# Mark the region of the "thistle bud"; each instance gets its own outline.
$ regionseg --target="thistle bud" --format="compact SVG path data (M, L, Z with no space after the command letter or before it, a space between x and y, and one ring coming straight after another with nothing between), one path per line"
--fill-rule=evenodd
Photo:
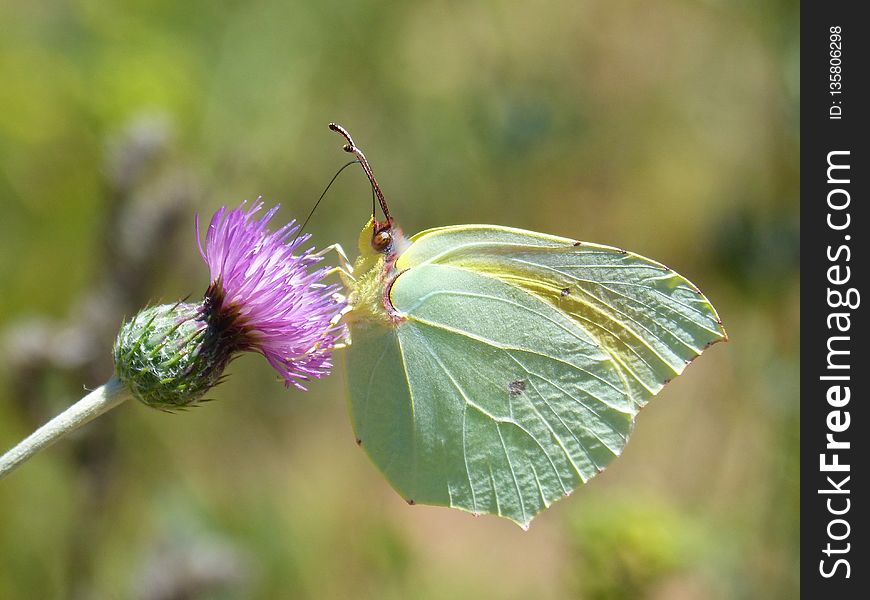
M233 352L232 346L221 342L221 337L208 323L201 307L192 304L180 303L146 308L122 326L115 343L113 352L116 374L121 381L126 384L135 398L152 407L164 410L170 410L196 403L211 387L217 384Z

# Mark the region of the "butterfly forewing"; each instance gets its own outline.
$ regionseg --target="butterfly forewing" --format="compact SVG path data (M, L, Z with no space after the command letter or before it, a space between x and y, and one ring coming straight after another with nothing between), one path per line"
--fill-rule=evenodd
M708 346L726 337L718 316L709 302L694 285L664 265L620 249L513 229L490 226L470 226L472 233L464 227L435 229L420 234L409 252L399 260L404 264L436 263L467 269L501 279L543 299L569 315L610 353L631 388L634 401L641 407Z

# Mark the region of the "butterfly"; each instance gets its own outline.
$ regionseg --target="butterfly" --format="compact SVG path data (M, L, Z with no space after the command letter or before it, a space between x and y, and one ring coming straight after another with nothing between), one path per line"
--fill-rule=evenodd
M508 227L489 225L461 225L430 229L406 238L394 221L365 156L343 127L329 124L347 140L344 150L354 154L366 173L385 217L371 216L359 236L359 257L351 267L343 252L342 276L349 291L347 375L352 423L358 443L406 502L451 507L477 514L496 514L526 528L537 514L596 475L624 450L640 409L710 345L728 338L717 312L695 285L664 265L622 249Z

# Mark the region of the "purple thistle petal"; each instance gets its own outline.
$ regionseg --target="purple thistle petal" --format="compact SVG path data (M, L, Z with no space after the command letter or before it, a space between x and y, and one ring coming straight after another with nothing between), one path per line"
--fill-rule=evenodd
M206 296L215 305L210 308L218 314L230 317L241 334L240 349L259 351L288 384L305 390L301 382L328 374L332 366L331 352L337 340L345 335L345 325L334 323L345 304L334 296L339 286L320 283L328 269L308 270L321 258L313 254L313 248L298 250L310 237L307 233L291 239L299 229L294 220L274 232L268 232L267 224L279 207L273 207L255 220L264 203L258 200L245 211L245 203L233 210L222 208L213 216L206 232L204 245L200 242L199 251L209 268L212 283ZM199 218L195 227L200 240Z

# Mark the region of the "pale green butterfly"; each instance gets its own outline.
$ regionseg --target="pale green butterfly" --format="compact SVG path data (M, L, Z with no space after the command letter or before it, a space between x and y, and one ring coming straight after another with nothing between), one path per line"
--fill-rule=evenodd
M489 225L463 225L429 229L406 239L395 224L366 158L343 127L329 125L348 140L343 149L354 154L368 176L386 219L378 220L374 213L359 235L359 257L351 268L344 257L341 272L349 291L347 321L351 340L346 359L352 421L358 442L406 502L453 507L476 514L497 514L526 527L534 516L604 469L624 449L639 410L708 346L728 338L715 309L695 285L662 264L621 249L512 228Z

